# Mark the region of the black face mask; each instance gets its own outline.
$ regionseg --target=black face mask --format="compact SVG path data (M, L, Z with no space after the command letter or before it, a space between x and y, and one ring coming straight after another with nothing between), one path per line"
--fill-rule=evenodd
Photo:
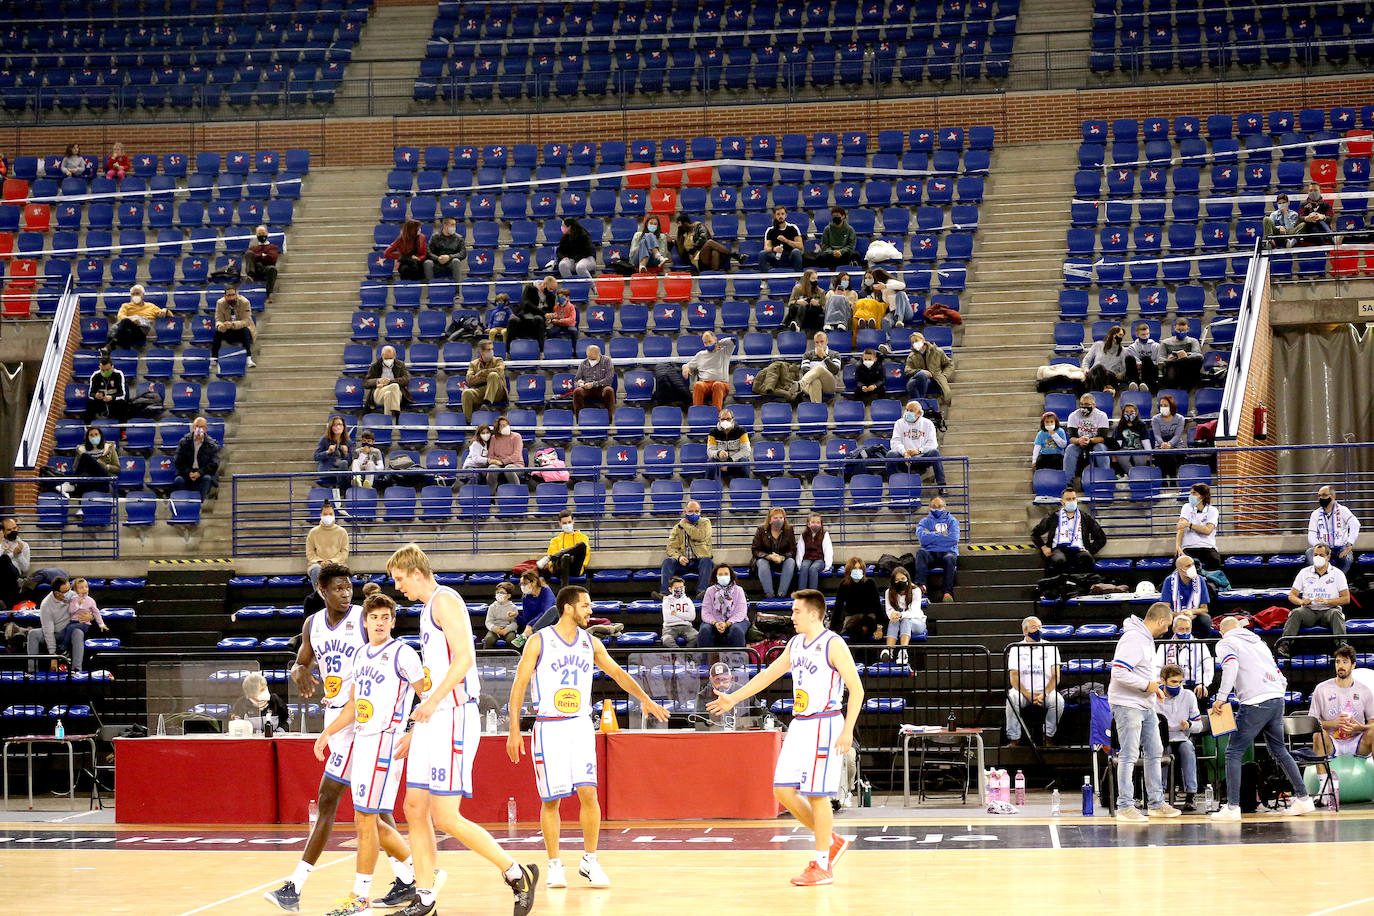
M1328 509L1333 502L1332 498L1328 497L1319 498L1319 502L1320 506L1324 509Z
M843 223L843 217L836 216L832 218L832 224L838 226Z
M6 532L4 536L6 540L11 541L16 541L19 537L19 529L15 529L10 531Z

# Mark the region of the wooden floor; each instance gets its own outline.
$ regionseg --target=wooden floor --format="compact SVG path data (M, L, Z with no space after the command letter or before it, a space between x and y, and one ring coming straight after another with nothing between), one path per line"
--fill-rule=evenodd
M754 825L753 842L719 839L738 824L697 825L685 840L682 825L607 825L601 860L615 886L594 892L573 875L578 849L572 844L564 855L573 887L540 891L536 914L706 916L760 913L769 916L847 916L852 913L1049 915L1139 913L1142 901L1167 899L1172 886L1186 912L1252 912L1272 916L1315 916L1374 913L1374 887L1366 880L1374 846L1374 817L1345 814L1237 826L1207 825L1197 817L1159 826L1117 828L1109 821L1011 821L882 823L888 840L905 830L907 839L889 844L863 821L841 821L845 833L870 836L844 858L832 887L803 889L787 884L807 860L803 837L780 848L757 848L793 830L786 820ZM19 900L36 910L147 916L266 916L277 911L260 896L292 870L300 849L273 848L274 839L232 840L233 851L215 850L217 829L105 830L105 836L138 837L137 848L104 848L83 844L98 828L74 834L31 824L0 825L0 873L5 877L6 912ZM441 914L509 914L511 897L494 870L466 851L444 849L439 862L450 874L439 900ZM301 913L324 914L352 885L353 864L348 829L340 828L304 891ZM525 827L518 857L543 863L543 851ZM392 877L383 862L376 883L383 889ZM192 841L196 848L158 848ZM676 830L679 841L661 839Z

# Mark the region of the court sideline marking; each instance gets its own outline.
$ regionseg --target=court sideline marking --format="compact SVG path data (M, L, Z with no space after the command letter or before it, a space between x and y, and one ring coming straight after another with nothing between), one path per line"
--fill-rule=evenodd
M176 916L192 916L255 893L274 887L286 879L280 877L261 885L179 914ZM348 861L354 860L355 856L350 854L316 867L312 871L317 871Z
M1366 903L1374 902L1374 896L1370 896L1361 899L1352 901L1316 911L1306 914L1306 916L1324 916L1354 907Z

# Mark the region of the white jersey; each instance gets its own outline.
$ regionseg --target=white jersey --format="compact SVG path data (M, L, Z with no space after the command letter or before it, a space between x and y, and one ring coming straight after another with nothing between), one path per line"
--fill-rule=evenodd
M357 730L359 735L372 735L392 731L404 722L413 693L412 684L423 682L424 672L419 657L413 648L395 639L378 646L367 645L357 654L353 672L353 686L356 703Z
M328 609L322 609L311 616L309 627L309 640L320 670L325 706L334 709L341 708L349 699L356 653L369 643L363 624L363 615L361 606L352 605L338 625L331 627L328 622Z
M594 659L591 636L580 628L572 644L566 643L555 628L551 626L539 631L540 651L533 678L536 715L538 719L558 719L589 715L592 686Z
M789 640L788 650L794 689L793 718L829 715L840 712L842 708L843 683L838 671L831 663L828 657L829 642L839 636L826 628L808 644L800 633Z
M448 642L444 632L434 620L432 611L435 599L442 594L446 594L458 601L458 613L466 617L467 611L464 601L453 589L446 586L439 586L426 603L420 616L420 633L424 671L422 698L428 699L432 689L446 677L451 660ZM436 710L444 710L476 700L480 694L480 685L478 673L474 664L451 694L441 699Z

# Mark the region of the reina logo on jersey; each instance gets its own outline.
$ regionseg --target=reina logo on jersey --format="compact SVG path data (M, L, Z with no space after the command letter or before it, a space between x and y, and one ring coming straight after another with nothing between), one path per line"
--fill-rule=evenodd
M373 707L369 700L362 699L358 699L356 703L356 719L359 724L366 723L373 717Z
M581 706L581 695L579 690L574 688L562 688L555 693L554 700L554 706L559 712L571 714L577 713Z
M423 678L419 686L419 692L423 694L429 692L432 687L432 683L429 668L426 666L422 668L423 674Z
M794 710L803 711L808 707L809 701L809 695L805 690L797 689L794 693Z

